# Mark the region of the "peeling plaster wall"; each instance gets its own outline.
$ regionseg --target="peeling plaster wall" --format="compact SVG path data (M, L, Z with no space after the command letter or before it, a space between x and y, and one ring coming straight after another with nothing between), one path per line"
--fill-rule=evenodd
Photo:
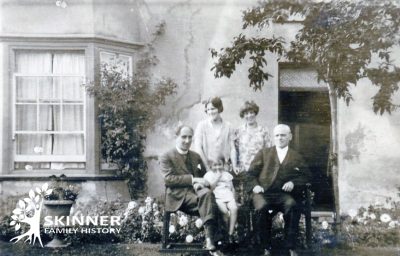
M377 88L372 86L368 80L362 80L357 86L351 90L355 100L348 108L343 101L339 101L338 111L339 135L339 188L341 213L346 213L351 209L357 209L362 206L366 207L370 205L379 205L390 206L385 201L391 198L399 201L400 173L400 111L394 112L390 115L388 114L380 115L374 114L372 110L372 101L371 97L376 93ZM400 104L400 95L397 93L394 99L395 104Z
M149 176L148 180L149 194L153 196L160 196L164 191L164 185L159 170L157 157L175 145L173 131L179 120L195 128L198 122L206 117L204 111L204 106L201 102L212 96L221 96L224 106L223 119L231 123L234 127L238 127L242 122L239 116L239 109L245 100L255 100L260 106L260 112L257 118L260 124L266 126L271 130L277 122L278 69L277 62L271 61L267 70L276 75L269 80L262 92L255 92L248 86L247 69L245 65L239 67L236 73L230 79L222 78L216 80L210 70L213 63L209 48L214 48L218 49L229 44L234 36L240 33L241 23L241 11L254 5L257 1L170 1L146 0L146 6L155 20L165 21L165 34L161 35L154 43L154 54L159 58L159 62L154 73L159 77L171 77L178 83L179 87L178 93L169 99L166 106L162 110L162 118L156 126L155 130L148 135L146 155L155 158L149 162ZM271 60L277 57L269 56Z
M258 118L260 123L272 130L278 119L278 82L277 63L273 61L273 56L269 56L269 71L276 75L266 84L271 88L266 88L261 92L254 92L247 87L246 65L242 65L230 79L215 79L210 71L213 62L208 49L221 47L229 45L233 37L241 32L241 11L253 5L256 2L240 1L213 1L212 3L204 1L164 1L148 0L143 2L155 21L166 21L165 34L154 42L155 55L161 60L154 73L160 77L165 76L172 77L179 85L178 94L170 99L162 110L162 117L154 131L149 133L146 155L152 157L149 164L149 194L154 196L162 195L164 188L156 158L174 145L173 129L177 122L181 121L195 127L205 116L201 102L211 96L218 95L223 99L225 110L222 114L223 118L236 127L242 123L237 113L241 104L245 99L252 99L260 104L261 110ZM355 100L348 108L340 99L338 108L339 140L339 187L341 212L346 213L349 209L376 203L384 203L388 197L396 198L398 192L400 167L400 113L396 112L391 115L386 114L382 116L373 114L371 98L376 90L367 80L362 80L352 91ZM294 24L277 25L273 24L274 35L288 37L294 36L299 26ZM395 102L399 103L399 97Z

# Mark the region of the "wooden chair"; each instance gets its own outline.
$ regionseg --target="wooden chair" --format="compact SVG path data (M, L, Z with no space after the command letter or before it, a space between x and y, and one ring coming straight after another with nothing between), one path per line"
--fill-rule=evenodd
M308 250L312 245L312 230L311 219L312 203L312 199L311 184L308 183L302 190L301 211L305 218L305 236L306 242L305 244ZM253 228L254 212L253 207L251 201L247 198L247 202L242 207L241 211L246 214L246 220L248 227L247 227L253 235L254 237L254 226ZM268 218L272 219L278 212L276 209L269 208L271 209L266 209L268 212ZM250 238L245 239L248 241Z
M165 211L164 214L163 224L162 235L162 242L161 249L158 251L161 253L176 253L193 255L204 254L210 252L204 248L202 243L171 243L168 238L169 238L169 229L171 218L171 214L176 213L173 211ZM166 196L166 192L165 190L165 194Z

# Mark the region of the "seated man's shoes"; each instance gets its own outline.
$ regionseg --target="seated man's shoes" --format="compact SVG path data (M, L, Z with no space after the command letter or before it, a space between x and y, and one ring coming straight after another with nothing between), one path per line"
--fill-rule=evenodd
M297 252L294 250L291 249L289 250L290 256L298 256Z
M233 235L229 235L228 240L228 244L232 245L235 244L235 240Z
M216 249L216 248L212 240L210 239L212 238L206 238L205 244L205 248L206 250L215 251Z
M271 250L265 249L264 248L264 253L261 255L266 256L271 256L272 255L270 251Z

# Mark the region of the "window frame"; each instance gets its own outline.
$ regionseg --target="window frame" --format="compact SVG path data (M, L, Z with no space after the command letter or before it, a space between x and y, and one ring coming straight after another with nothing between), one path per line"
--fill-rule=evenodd
M84 106L83 117L83 132L85 133L84 144L84 155L79 155L78 159L69 158L64 155L53 156L52 162L62 162L66 163L73 162L80 162L85 164L84 168L71 169L67 168L62 170L54 169L36 169L32 171L19 169L15 169L15 161L21 159L16 158L16 141L13 135L15 132L15 127L13 123L15 119L15 101L12 97L16 96L15 92L16 86L15 75L16 57L18 51L24 51L67 52L74 51L82 52L85 61L83 72L85 76L85 84L89 81L94 81L95 76L94 49L94 45L90 43L78 42L61 42L56 40L49 42L15 42L11 44L6 44L4 48L4 54L8 55L7 61L4 63L7 70L7 76L3 81L6 88L3 92L3 97L5 97L5 107L3 115L4 120L8 120L6 125L3 128L3 135L5 139L2 142L4 147L8 148L1 158L6 159L2 164L0 175L24 175L45 176L64 173L68 175L78 176L97 175L99 163L97 161L99 153L96 149L99 145L96 132L96 113L94 105L94 99L85 92L83 96ZM30 162L49 162L48 156L33 156L24 158ZM74 161L80 160L84 157L84 161Z
M86 76L86 57L84 51L66 50L28 50L32 52L57 53L79 52L83 55L85 63L84 62L85 70L78 72L81 74L65 74L43 73L32 74L16 72L15 58L18 52L22 52L26 50L17 49L19 50L14 50L14 64L12 67L12 95L11 99L12 111L12 130L13 152L12 156L14 166L16 162L66 162L64 163L73 162L86 163L86 147L87 143L86 114L87 110L86 109L86 92L82 88L82 102L76 103L68 103L63 100L63 87L62 78L60 84L60 94L61 98L59 102L40 102L40 96L38 92L39 88L37 81L35 85L37 92L35 102L21 103L17 102L17 81L18 77L32 77L36 78L43 77L47 78L50 77L66 77L64 78L76 77L81 78L82 84L85 84ZM16 137L18 134L41 135L39 134L47 135L79 134L83 135L83 141L84 147L83 154L79 155L44 155L22 154L17 154L17 142ZM82 127L82 131L64 131L62 126L63 122L60 122L61 127L61 131L40 131L39 127L39 118L40 106L45 106L47 105L60 106L60 117L63 121L63 107L68 105L75 106L83 106ZM31 105L36 106L36 131L17 131L16 127L17 113L17 105Z

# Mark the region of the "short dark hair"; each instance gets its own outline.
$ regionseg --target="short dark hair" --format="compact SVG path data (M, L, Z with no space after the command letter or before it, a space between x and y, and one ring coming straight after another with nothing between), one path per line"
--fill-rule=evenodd
M207 105L211 103L215 108L217 108L219 113L223 112L223 105L222 101L220 97L215 97L208 99L205 103L205 111L207 114Z
M240 117L243 118L245 113L250 112L254 112L257 116L259 112L259 106L253 101L246 101L242 107L241 106L240 113Z
M220 153L217 157L210 159L208 159L207 163L210 168L211 168L211 166L215 163L217 163L221 161L225 166L225 157L221 154Z
M175 131L175 135L178 136L179 136L182 129L186 127L190 129L192 132L193 134L194 132L193 128L187 125L183 124L179 124L176 128Z

